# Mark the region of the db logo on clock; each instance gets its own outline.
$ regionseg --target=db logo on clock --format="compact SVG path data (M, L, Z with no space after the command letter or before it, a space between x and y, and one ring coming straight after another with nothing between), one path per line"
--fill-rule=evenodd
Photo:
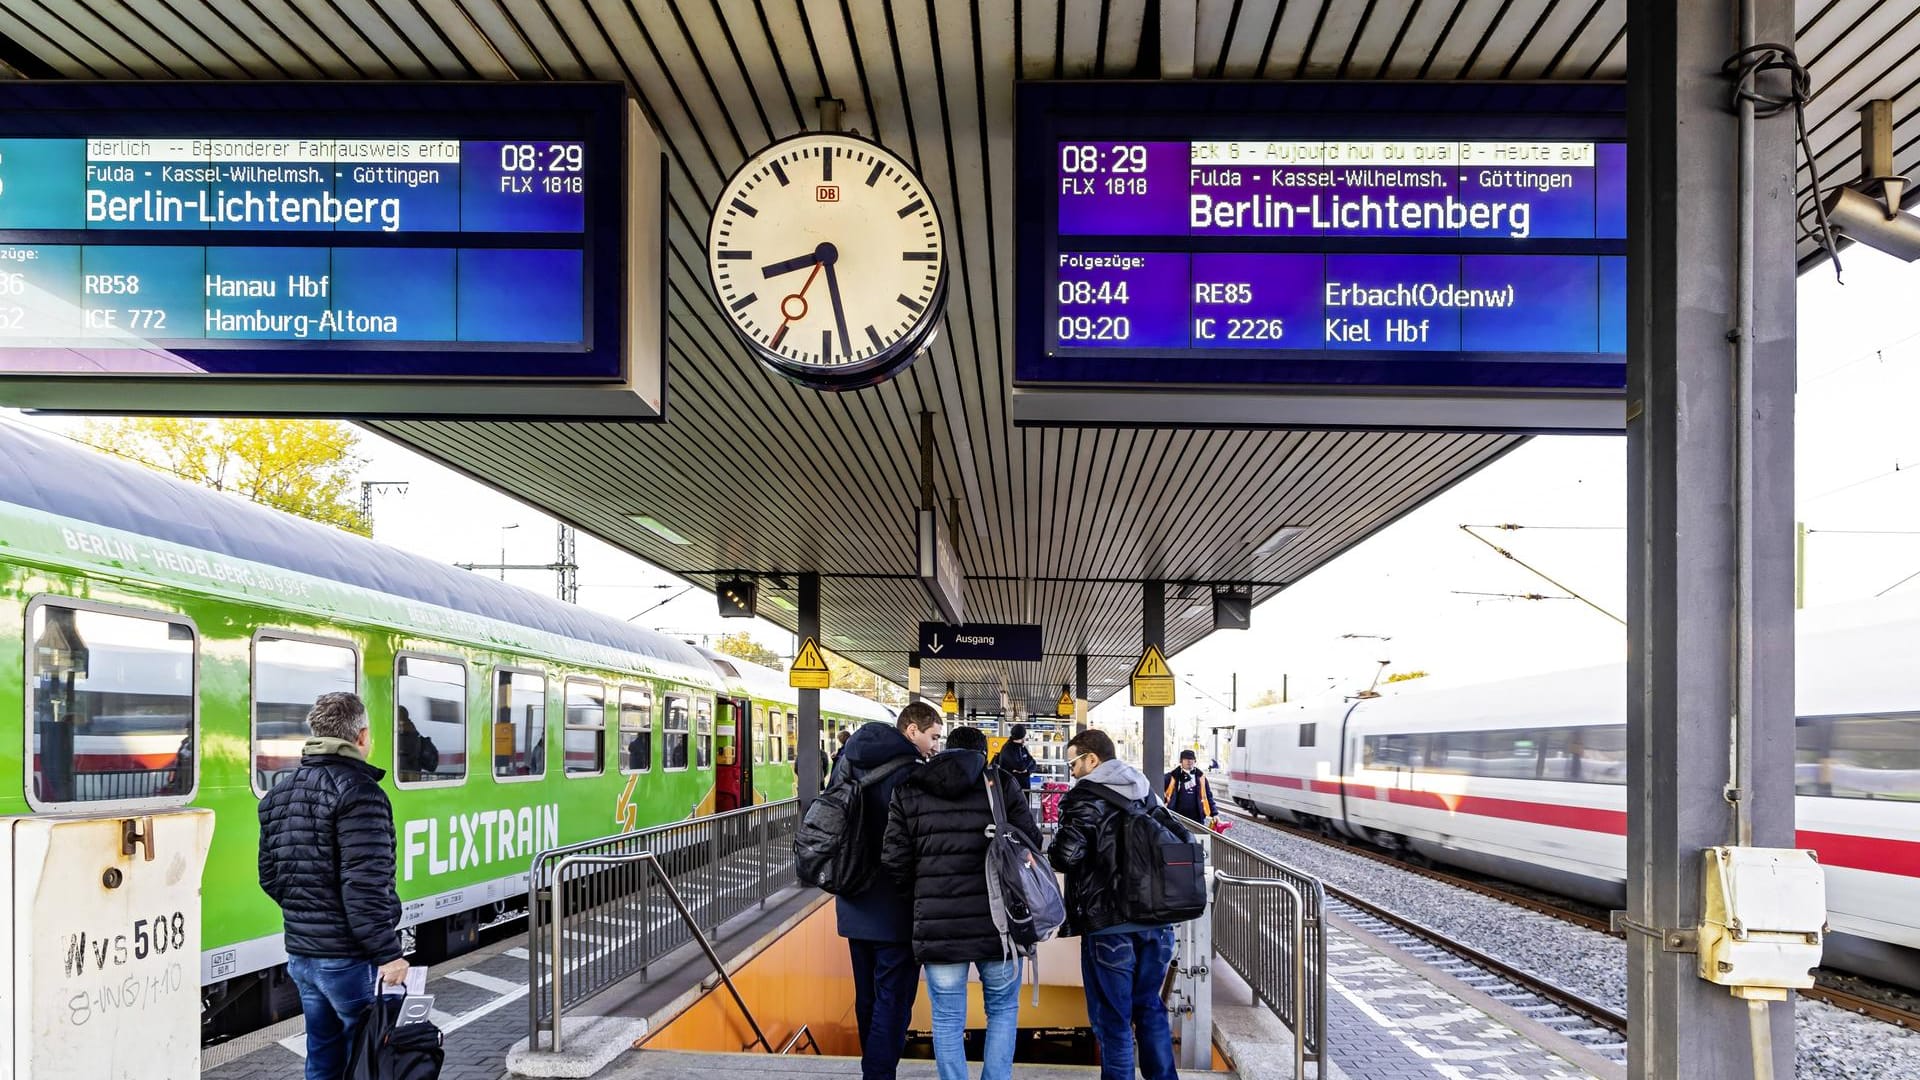
M839 201L839 187L835 184L817 184L815 190L816 202L825 203L834 203Z

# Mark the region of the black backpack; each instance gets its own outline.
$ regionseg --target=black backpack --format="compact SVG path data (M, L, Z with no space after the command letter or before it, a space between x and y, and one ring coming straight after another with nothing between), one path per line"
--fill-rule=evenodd
M1188 921L1206 913L1205 844L1192 836L1150 792L1145 800L1131 801L1101 783L1086 784L1090 792L1119 808L1115 897L1125 921L1153 925L1167 925Z
M427 1020L400 1022L404 997L380 992L376 975L376 994L351 1048L345 1080L438 1080L444 1063L443 1035L439 1028Z
M916 759L906 755L880 765L854 780L850 766L809 804L793 840L795 874L800 882L839 896L861 892L872 880L878 867L870 855L873 848L869 828L884 828L884 821L870 824L864 821L864 790Z

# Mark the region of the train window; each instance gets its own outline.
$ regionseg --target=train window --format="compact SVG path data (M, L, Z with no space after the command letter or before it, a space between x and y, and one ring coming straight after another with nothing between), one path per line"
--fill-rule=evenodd
M713 762L714 727L713 714L713 699L703 697L696 700L696 756L695 767L699 769L711 769Z
M605 736L605 690L598 681L570 678L565 681L565 730L563 734L563 774L569 776L601 775L604 771Z
M1247 731L1241 728L1236 734L1236 747L1241 748L1245 748L1247 744Z
M1574 779L1574 742L1579 729L1559 728L1542 732L1538 774L1541 779L1560 780Z
M642 686L621 687L619 699L619 738L622 749L621 771L625 773L642 773L652 771L652 689Z
M1626 729L1624 725L1583 726L1577 729L1578 737L1574 746L1575 772L1574 778L1582 782L1624 785L1627 781Z
M687 700L685 696L676 694L663 695L664 726L663 741L664 767L666 771L679 771L688 769L689 719Z
M1303 723L1299 725L1298 742L1298 747L1315 747L1317 737L1317 723Z
M796 761L799 738L797 713L787 712L785 720L785 761L790 764Z
M305 719L316 699L327 692L357 692L357 655L349 645L263 632L256 635L253 644L252 687L252 747L255 792L263 794L298 768L305 742L311 733Z
M399 785L464 782L467 771L466 751L467 671L462 662L402 654L395 662L394 689L395 716L393 752L396 781Z
M764 764L766 760L766 736L765 723L766 715L764 706L756 703L752 708L752 728L753 760L754 764Z
M1367 736L1364 745L1364 763L1367 767L1387 769L1406 769L1416 767L1414 736L1402 734Z
M1540 740L1536 732L1524 730L1499 730L1495 732L1447 732L1446 737L1446 760L1452 771L1492 777L1531 780L1540 770Z
M1839 798L1920 801L1920 716L1904 714L1900 715L1870 715L1820 718L1813 731L1821 732L1825 746L1812 771L1815 793Z
M497 780L519 780L543 777L546 771L546 679L539 673L501 668L495 672L495 681L493 741L494 773Z
M194 790L196 638L192 626L183 620L130 615L48 602L34 605L28 615L26 692L32 802L37 805L169 797L181 802Z
M785 721L779 710L769 710L768 718L769 759L776 764L792 760L786 753L787 742Z

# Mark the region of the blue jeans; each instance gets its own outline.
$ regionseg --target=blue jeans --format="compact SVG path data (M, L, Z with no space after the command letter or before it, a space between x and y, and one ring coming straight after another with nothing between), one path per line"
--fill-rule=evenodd
M909 942L888 942L848 939L856 992L856 1011L862 1051L861 1064L863 1080L894 1080L903 1050L907 1028L917 994L920 968Z
M1171 1029L1160 993L1174 953L1174 932L1170 926L1136 931L1090 935L1082 937L1082 964L1089 1019L1100 1048L1102 1080L1132 1080L1137 1056L1140 1073L1148 1080L1173 1080L1177 1075L1173 1058Z
M968 963L961 963L925 964L925 977L929 992L938 1080L968 1080L965 1050ZM1010 1080L1017 1023L1020 964L1015 960L976 961L983 989L983 1002L987 1020L981 1080Z
M374 999L374 965L364 960L289 956L288 969L298 988L305 1020L307 1047L305 1080L341 1080L346 1071L350 1044Z

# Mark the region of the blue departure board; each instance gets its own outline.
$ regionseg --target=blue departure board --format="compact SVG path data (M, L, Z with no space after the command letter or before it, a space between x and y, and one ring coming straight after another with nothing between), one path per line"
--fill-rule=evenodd
M1614 85L1568 88L1364 84L1032 84L1018 87L1016 385L1031 387L1298 387L1617 392L1624 387L1626 336L1626 167L1623 92Z
M628 104L618 85L459 84L430 86L299 84L43 84L0 86L0 374L74 373L619 380L623 377Z

